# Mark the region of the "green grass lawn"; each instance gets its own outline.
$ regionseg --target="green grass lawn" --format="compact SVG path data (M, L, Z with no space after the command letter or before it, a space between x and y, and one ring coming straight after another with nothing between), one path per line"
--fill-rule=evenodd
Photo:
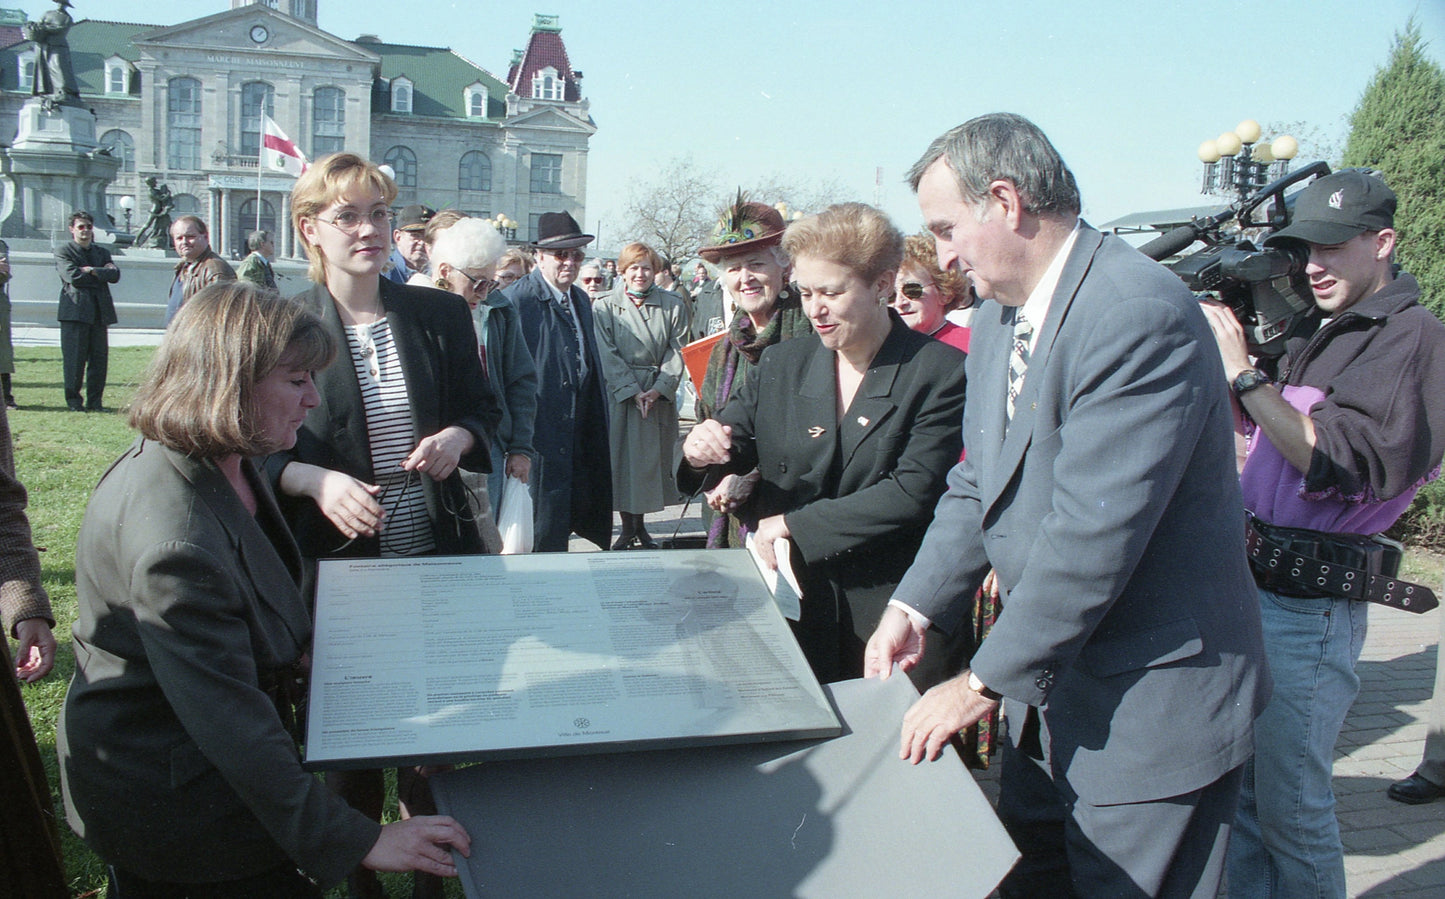
M57 620L55 632L59 645L54 671L39 683L22 688L50 781L64 846L66 867L73 896L103 896L106 877L102 863L64 823L55 753L55 726L75 663L69 634L76 613L75 572L76 536L92 489L111 462L134 440L134 434L126 424L124 408L130 401L155 348L129 347L111 349L105 404L110 413L69 413L63 397L59 348L18 348L13 391L21 408L8 414L15 445L17 473L29 491L29 515L36 545L41 548L42 577ZM408 875L384 875L393 896L410 895ZM448 896L462 896L458 882L448 883ZM343 898L345 889L337 888L328 895ZM388 807L395 810L394 791Z
M118 411L94 415L66 412L61 383L59 349L20 348L13 389L21 408L8 416L15 440L17 473L30 492L29 514L36 544L43 549L41 556L44 585L49 593L57 622L56 635L60 645L54 672L41 683L24 687L24 694L49 775L57 812L61 809L54 745L56 719L75 663L69 639L76 606L74 569L76 536L89 494L105 469L133 439L123 413L154 349L150 348L112 348L105 406ZM95 856L62 824L67 870L74 896L99 895L104 889L104 869ZM1411 549L1401 576L1435 586L1441 585L1445 556ZM386 876L393 895L403 895L408 878L399 874ZM448 884L448 895L461 896L459 884ZM332 892L332 896L344 896L343 888Z

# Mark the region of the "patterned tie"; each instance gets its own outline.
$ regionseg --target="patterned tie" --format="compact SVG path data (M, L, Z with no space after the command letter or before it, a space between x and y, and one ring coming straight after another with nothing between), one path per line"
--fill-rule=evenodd
M573 333L577 346L577 353L576 364L579 378L585 379L588 372L584 339L582 334L580 320L573 310L569 289L560 291L560 305L563 313Z
M1033 332L1033 326L1024 316L1021 309L1016 312L1011 355L1009 363L1007 403L1006 408L1008 420L1011 421L1014 414L1016 400L1021 390L1030 357L1030 344Z

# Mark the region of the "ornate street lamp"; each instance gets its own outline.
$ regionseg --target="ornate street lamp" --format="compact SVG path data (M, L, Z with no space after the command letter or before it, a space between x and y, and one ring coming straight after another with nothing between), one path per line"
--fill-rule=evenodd
M130 195L123 195L117 201L124 214L125 222L125 232L131 233L131 223L132 215L135 204L135 198Z
M1260 143L1262 128L1256 120L1246 119L1238 124L1234 130L1225 132L1215 139L1202 142L1197 155L1204 164L1204 174L1201 192L1205 194L1236 194L1241 201L1247 198L1255 189L1285 175L1289 169L1289 162L1298 153L1298 142L1290 135L1282 135L1269 142Z

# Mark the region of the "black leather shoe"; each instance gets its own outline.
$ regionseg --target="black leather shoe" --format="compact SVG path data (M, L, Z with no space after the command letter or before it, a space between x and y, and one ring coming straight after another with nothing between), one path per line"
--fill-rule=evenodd
M1429 803L1445 795L1445 786L1438 786L1417 773L1405 779L1394 783L1387 790L1388 799L1407 804L1414 805Z
M636 534L623 534L614 542L611 548L614 551L619 551L631 549L637 540Z

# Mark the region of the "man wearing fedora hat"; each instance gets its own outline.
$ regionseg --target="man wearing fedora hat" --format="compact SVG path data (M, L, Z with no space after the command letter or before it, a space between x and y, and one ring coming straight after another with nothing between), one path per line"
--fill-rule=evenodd
M537 267L502 292L518 307L523 335L536 363L539 380L535 446L539 461L529 481L535 505L535 551L566 551L573 532L606 550L612 528L612 486L604 388L588 295L575 283L584 255L582 248L594 241L566 211L541 214L536 239L531 245L537 256Z
M1317 179L1296 195L1290 224L1265 240L1269 246L1296 247L1308 260L1305 269L1317 308L1313 332L1291 337L1281 358L1250 361L1242 329L1228 308L1211 302L1206 309L1239 410L1239 430L1250 438L1240 482L1249 519L1249 549L1259 596L1266 654L1274 679L1274 693L1254 728L1254 758L1248 763L1228 859L1230 895L1345 896L1343 855L1331 782L1334 743L1360 684L1355 668L1366 632L1366 600L1425 610L1429 589L1395 580L1399 552L1373 538L1392 525L1445 454L1445 326L1419 302L1419 283L1393 266L1395 195L1382 180L1363 170L1346 170Z

